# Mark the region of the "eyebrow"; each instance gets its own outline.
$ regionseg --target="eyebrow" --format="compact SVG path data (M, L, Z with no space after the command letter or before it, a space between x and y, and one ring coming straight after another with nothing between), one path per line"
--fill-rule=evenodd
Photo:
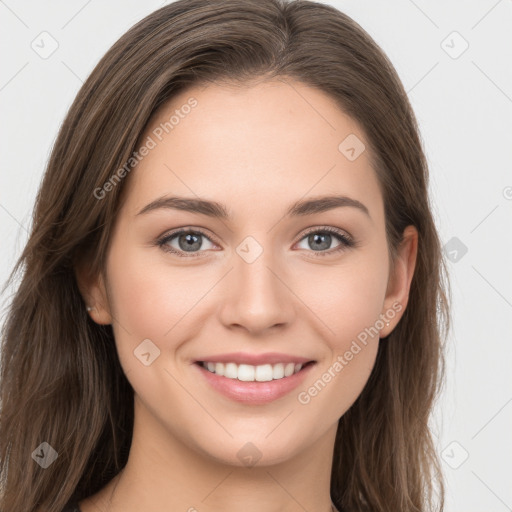
M173 209L205 215L210 217L228 220L232 219L231 215L223 204L213 201L203 199L172 196L163 196L149 203L138 212L137 216L159 209ZM299 200L292 204L285 214L285 217L305 216L320 213L341 207L352 207L359 210L371 218L367 207L359 201L346 196L334 195L324 196L311 198L304 200Z

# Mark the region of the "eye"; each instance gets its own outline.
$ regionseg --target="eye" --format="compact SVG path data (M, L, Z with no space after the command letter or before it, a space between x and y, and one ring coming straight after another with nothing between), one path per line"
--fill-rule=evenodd
M327 256L341 251L347 248L353 247L357 244L347 234L335 228L329 227L325 227L321 228L314 228L308 231L300 242L304 239L306 244L313 248L313 252L317 252L313 256ZM332 250L327 251L325 250L330 248L333 238L339 241L339 245Z
M167 234L155 243L165 251L173 253L181 257L201 257L206 249L211 249L214 245L209 237L201 230L187 228L189 229L180 229ZM352 238L342 231L331 227L324 227L320 228L316 227L311 229L300 239L299 243L305 240L313 249L314 257L328 256L348 248L356 246L356 242ZM339 244L332 250L328 250L334 240L338 240ZM211 247L204 247L204 240L208 241Z
M206 239L209 243L213 245L211 241L204 232L199 230L181 229L166 235L157 242L157 245L165 251L177 254L177 255L185 257L196 257L202 253L196 253L201 249L208 249L209 247L204 248L203 240ZM188 255L183 253L192 253Z

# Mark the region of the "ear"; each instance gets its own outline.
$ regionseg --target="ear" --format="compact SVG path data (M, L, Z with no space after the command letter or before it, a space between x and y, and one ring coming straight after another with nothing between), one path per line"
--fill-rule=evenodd
M112 324L112 320L107 293L103 277L101 273L97 276L91 275L88 265L82 262L75 265L75 276L79 290L85 302L84 309L91 306L91 310L86 311L96 323L104 325Z
M418 244L418 234L417 229L411 225L404 230L402 241L397 249L397 255L396 260L391 268L388 284L381 317L385 322L389 322L389 325L384 325L380 332L380 338L385 338L390 334L398 323L405 311L408 302L410 287L416 264ZM391 319L390 311L394 311L395 315Z

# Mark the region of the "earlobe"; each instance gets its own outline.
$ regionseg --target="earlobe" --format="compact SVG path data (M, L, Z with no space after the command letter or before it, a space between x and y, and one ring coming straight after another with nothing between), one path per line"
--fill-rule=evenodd
M406 308L408 301L410 288L417 260L418 242L418 233L415 226L410 225L405 228L401 244L397 249L397 254L388 283L388 286L381 316L386 323L385 327L380 331L380 337L385 338L390 334L398 323Z
M87 310L92 319L98 324L103 325L108 325L112 324L112 318L106 307L100 305L99 307L94 306L92 307L88 307Z
M112 323L112 318L109 310L106 290L103 278L101 274L95 277L88 276L86 267L78 264L75 268L75 276L79 290L84 300L84 307L93 320L97 323L103 325L107 325Z

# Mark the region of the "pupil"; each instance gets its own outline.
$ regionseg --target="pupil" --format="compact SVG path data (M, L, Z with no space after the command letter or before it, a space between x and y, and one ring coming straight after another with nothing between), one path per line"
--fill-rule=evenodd
M184 250L188 250L192 248L199 249L201 244L197 242L197 241L199 237L193 234L189 233L188 234L182 235L180 238L180 248ZM186 243L184 244L181 243L183 238L184 237L185 237ZM198 245L198 247L193 247L194 244Z
M324 246L319 248L321 249L327 249L329 248L331 235L327 234L315 234L311 236L310 237L310 243L319 243L321 244L323 238L324 242ZM327 243L325 243L326 238L327 239Z

